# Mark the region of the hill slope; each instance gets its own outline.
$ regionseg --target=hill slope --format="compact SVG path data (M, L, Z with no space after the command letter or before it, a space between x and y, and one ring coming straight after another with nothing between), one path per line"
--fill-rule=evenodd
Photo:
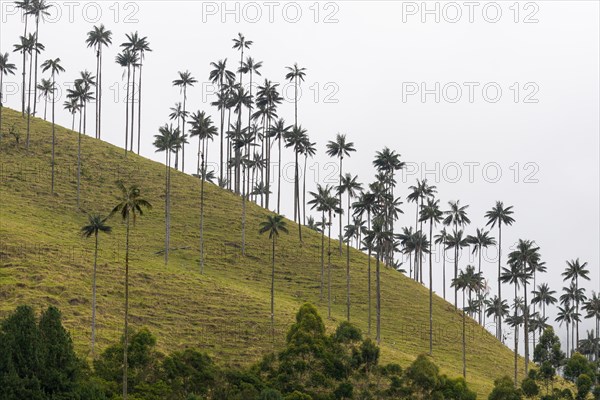
M126 159L122 149L88 137L82 137L82 210L107 214L116 202L115 180L122 179L128 184L137 183L155 208L138 220L131 239L131 325L135 328L145 326L158 336L158 346L164 351L193 346L209 352L221 363L246 365L272 349L269 332L270 296L270 242L257 234L258 226L268 211L248 203L247 236L247 257L239 255L241 198L210 184L206 184L206 264L204 276L199 273L199 180L178 172L172 172L172 249L170 263L166 269L160 252L164 244L164 165L130 154ZM14 125L21 133L21 146L17 147L13 138L4 136L0 144L1 169L0 180L0 318L20 304L32 304L38 309L53 303L61 309L79 352L84 355L89 353L91 290L91 271L93 263L93 241L81 238L79 231L87 217L75 207L77 134L57 126L57 184L55 197L50 194L51 125L39 119L33 119L30 150L24 150L25 122L18 112L4 108L3 131ZM392 270L382 267L382 361L405 365L428 350L428 289ZM299 306L306 301L315 304L323 316L327 316L327 302L319 299L320 273L320 235L305 230L305 243L300 247L292 222L289 235L282 236L278 244L276 280L276 315L279 345ZM124 226L118 219L112 219L113 234L100 236L97 321L99 347L103 348L117 340L122 330L124 284ZM490 392L494 378L512 371L513 353L470 319L468 323L467 360L469 385L483 397ZM433 359L445 373L455 377L461 375L461 314L436 295L434 299L435 340ZM352 250L352 321L367 333L367 256ZM331 329L345 318L345 258L334 252L332 276L333 319L326 321Z

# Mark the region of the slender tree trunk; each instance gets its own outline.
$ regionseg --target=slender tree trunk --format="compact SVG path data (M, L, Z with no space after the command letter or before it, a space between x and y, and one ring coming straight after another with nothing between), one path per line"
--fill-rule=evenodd
M22 83L22 117L25 117L25 107L26 77L26 66L27 52L23 48L22 55L23 53L22 74L22 78L23 76ZM28 17L25 14L24 32L23 37L26 38L27 36Z
M524 280L524 328L524 341L525 363L525 374L528 375L529 357L529 317L529 313L527 297L527 282L528 281ZM524 265L525 273L527 270L527 264Z
M0 73L0 139L1 141L2 133L2 120L3 102L3 94L2 90L3 86L3 75L5 74Z
M502 305L501 284L501 245L502 241L501 226L501 221L499 221L498 227L499 231L498 250L498 297L500 305ZM504 342L502 336L502 318L500 315L497 317L498 331L498 339Z
M372 250L369 244L368 251L368 263L367 267L368 277L367 281L368 283L368 335L371 336L371 311L372 307L371 303L372 301L371 286L371 270ZM369 210L367 213L367 230L370 231L371 229L371 214Z
M376 267L376 341L379 346L381 342L381 298L380 275L380 258L381 254L379 249L377 252Z
M100 53L99 53L101 46L100 42L96 46L96 70L97 84L95 90L96 95L95 96L96 100L95 107L95 138L98 139L99 123L98 124L99 118L99 101L100 95L99 97L100 83Z
M342 194L338 187L339 205L340 209L339 216L339 251L340 257L342 254L342 245L343 241L342 226ZM343 154L340 158L340 162L339 183L339 187L341 187L342 181L342 172L343 158Z
M52 74L53 87L52 98L52 155L51 166L52 170L51 177L51 193L54 194L55 180L55 99L56 95L55 78L54 71ZM1 115L1 108L0 110L0 117ZM1 82L0 85L1 88ZM1 128L1 122L0 123ZM1 121L1 116L0 120Z
M94 262L92 282L92 316L91 349L92 359L95 359L95 338L96 316L96 277L97 267L98 245L98 233L96 230L95 235L95 241Z
M143 52L141 52L140 64L139 69L139 77L138 88L139 92L138 101L138 122L137 153L139 156L140 152L141 132L141 119L142 101L141 103L142 97L142 68Z
M515 309L514 313L515 317L515 321L514 346L515 344L514 353L514 379L515 387L519 386L518 385L518 329L518 310L516 302L518 296L517 289L517 283L515 283Z
M165 253L164 257L165 267L168 265L169 249L169 191L170 193L169 187L170 161L169 163L170 154L170 150L166 148L165 161L166 168L165 173Z
M272 341L274 341L275 334L274 317L275 313L274 306L274 293L275 271L275 235L273 235L272 248L272 260L271 283L271 325L272 337Z
M458 243L454 244L456 245L454 249L455 256L454 259L454 279L458 278L457 277L458 269ZM454 300L455 306L455 310L457 310L457 289L456 286L454 291L455 293L455 302Z
M463 373L463 378L466 379L466 326L465 322L466 318L466 314L465 310L463 310L462 321L462 343ZM464 292L464 288L463 290L463 306L465 301Z
M123 399L127 400L128 390L128 323L129 301L129 244L130 222L130 218L128 213L126 221L126 243L125 266L125 309L124 332L123 362Z
M303 225L306 225L306 176L307 162L308 154L305 154L305 157L303 171L303 198L302 202L303 210Z
M333 211L329 210L328 233L328 318L332 319L331 318L331 234L332 216L332 212Z
M82 121L82 114L83 110L81 109L80 108L79 115L79 121L78 144L77 167L77 207L79 210L80 206L80 187L81 167L81 140L82 134L81 130L82 126L81 127Z
M350 236L346 237L347 242L346 251L347 252L346 257L346 266L347 300L347 321L350 322L350 309L351 305L350 300ZM348 225L350 225L350 192L348 189Z
M200 220L200 273L203 274L204 268L204 189L206 174L206 163L205 158L203 153L202 155L202 164L203 164L201 173L200 178L201 176L201 196L200 203L201 201Z
M129 109L130 87L130 77L131 67L132 66L128 65L127 79L126 92L126 121L125 128L126 126L125 133L125 155L126 157L128 152L129 130Z
M47 121L47 105L48 99L46 94L44 97L45 98L44 105L44 121Z
M30 137L30 130L31 108L31 94L32 76L33 60L33 56L34 55L30 54L29 78L29 82L28 84L29 88L28 92L27 117L27 127L26 144L26 148L29 149Z
M320 298L321 302L323 300L324 284L324 252L325 230L325 214L323 210L322 214L321 245L321 279L320 294Z
M136 72L136 68L134 64L133 68L131 84L132 88L131 91L131 111L130 142L130 152L133 152L134 144L134 133L135 111L135 98Z
M445 258L446 250L445 245L446 244L442 243L443 251L443 296L445 301L446 299L446 256Z
M241 192L242 200L242 233L241 231L242 237L242 256L246 256L245 249L245 238L246 216L246 195L245 190L244 191L245 185L243 183L242 188L242 194ZM242 181L246 180L245 179L246 167L242 165Z
M432 302L433 304L433 291L432 287L433 283L432 272L432 251L430 251L429 258L429 319L429 355L432 356L433 354L433 307ZM433 230L433 219L430 219L430 243L433 243L432 228Z
M37 88L38 66L38 56L39 52L37 50L38 46L39 24L39 16L37 16L36 19L35 45L34 51L35 53L35 68L34 91L34 106L33 115L36 116L37 108Z
M184 85L184 90L183 111L183 116L182 133L182 137L185 137L186 127L186 110L187 90L187 86ZM184 172L185 164L185 139L182 143L181 150L182 155L181 160L181 171Z
M296 194L297 200L296 205L297 203L298 225L299 239L301 243L302 241L302 226L300 214L300 208L299 187L299 166L298 157L298 153L296 150L296 166L295 164L296 170Z
M224 158L224 119L225 105L223 102L220 106L220 164L219 179L222 183L223 179L223 175L225 166L223 162ZM219 84L221 95L222 100L224 95L223 86L223 76L221 75Z
M280 214L281 191L281 170L282 148L282 140L281 134L278 139L278 185L277 206L277 213ZM324 231L324 226L323 229Z

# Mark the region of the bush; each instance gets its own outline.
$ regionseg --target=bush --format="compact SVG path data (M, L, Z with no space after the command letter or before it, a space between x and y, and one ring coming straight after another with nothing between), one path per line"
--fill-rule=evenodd
M490 400L521 400L522 396L521 391L515 388L513 380L507 376L497 379L494 383L494 387L488 398Z

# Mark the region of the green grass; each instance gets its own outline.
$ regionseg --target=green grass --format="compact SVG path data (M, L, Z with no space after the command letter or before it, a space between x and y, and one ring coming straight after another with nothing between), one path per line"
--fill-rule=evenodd
M109 214L118 194L114 182L118 179L141 186L143 196L155 207L140 219L132 232L131 247L130 323L134 328L147 327L158 337L158 346L164 352L190 347L207 351L222 364L247 365L258 360L262 354L280 346L298 308L306 301L315 304L323 316L327 316L327 303L319 299L320 273L320 235L304 229L305 241L300 245L294 224L289 220L290 234L282 236L278 243L276 271L276 319L279 333L276 344L271 343L269 332L270 296L270 241L257 233L259 224L268 211L248 203L247 234L247 257L241 257L238 247L241 235L241 198L207 183L205 212L206 262L204 275L199 274L199 180L176 171L172 172L172 248L169 266L165 268L161 251L164 245L164 165L130 154L126 158L122 149L85 136L82 142L81 208L87 212ZM57 126L56 167L56 195L50 195L51 124L39 119L32 119L30 151L24 149L26 122L18 112L4 108L3 132L15 125L21 134L21 145L17 147L12 137L3 135L0 146L0 318L20 304L30 304L39 310L51 304L60 307L80 355L89 356L91 291L91 272L93 264L93 239L82 239L79 228L86 223L86 215L76 208L76 164L77 134ZM392 270L382 267L382 362L399 362L404 367L419 354L428 352L428 289ZM113 234L100 236L97 325L98 345L101 349L117 341L122 331L124 300L124 224L112 218ZM487 397L495 378L507 374L512 376L513 353L469 318L467 326L467 381L480 397ZM462 374L461 315L451 304L436 296L434 302L435 343L433 360L447 375L458 376ZM367 256L352 249L351 255L352 322L367 332ZM341 257L334 251L332 277L333 319L326 321L329 330L345 318L345 254ZM375 294L373 277L373 308Z

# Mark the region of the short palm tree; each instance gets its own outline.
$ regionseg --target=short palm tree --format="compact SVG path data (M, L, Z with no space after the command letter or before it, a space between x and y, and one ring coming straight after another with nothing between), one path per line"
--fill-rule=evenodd
M44 79L42 78L36 88L40 91L39 95L39 99L44 98L44 115L43 119L47 121L47 107L48 99L53 92L54 91L52 83L53 82L49 79Z
M325 215L327 211L328 199L331 197L332 187L328 186L323 186L317 183L317 192L309 192L312 198L308 203L311 207L311 209L315 209L316 211L320 211L322 216L321 221L321 276L320 295L320 299L323 300L324 288L324 250L325 226L326 224L325 219Z
M96 323L96 276L97 268L99 233L110 233L112 229L109 225L106 224L108 217L103 217L99 215L88 215L88 223L81 228L81 234L86 238L94 236L95 241L94 254L94 262L92 278L92 314L91 337L91 347L92 359L95 355L95 345Z
M497 322L499 319L502 320L507 316L509 312L509 308L508 303L504 300L500 300L498 296L494 296L494 297L490 299L486 302L486 306L485 315L489 317L494 317L494 321L496 321L496 336L498 336L498 327ZM501 341L504 342L503 338L501 338Z
M183 96L183 101L182 130L182 136L186 137L186 112L187 90L188 87L193 87L197 80L193 77L189 71L183 72L178 72L179 78L173 81L173 86L179 87L181 92ZM182 158L182 162L181 171L184 172L185 152L185 146L183 143L181 148ZM176 153L176 161L178 158L178 153Z
M268 133L270 137L271 137L278 142L278 176L277 180L278 184L277 199L277 212L280 213L281 195L281 173L282 139L284 139L292 127L290 126L286 126L285 122L281 117L272 125Z
M478 272L481 272L482 254L483 248L487 248L496 244L495 239L491 236L489 231L485 231L482 229L477 228L475 236L469 235L467 236L467 240L473 247L472 254L478 254Z
M567 267L563 274L564 280L570 280L575 283L575 288L578 292L579 288L579 279L590 280L589 275L589 271L586 267L588 262L580 263L579 259L575 260L567 261ZM575 340L577 344L579 341L579 325L578 320L575 324L576 333L575 334ZM575 312L579 315L579 298L575 298Z
M286 143L284 147L292 147L295 154L295 165L294 188L294 221L298 222L299 232L299 239L302 240L300 209L299 178L299 160L298 162L299 154L303 151L306 141L307 131L300 126L294 126L284 137Z
M442 221L443 212L439 209L439 201L428 197L426 205L422 206L420 213L420 220L429 223L429 243L433 243L433 227ZM433 279L432 256L433 252L430 248L429 255L429 355L433 355Z
M497 201L495 206L490 211L486 212L485 217L488 220L486 225L493 229L496 224L498 225L498 269L497 273L498 279L498 296L501 302L502 299L501 274L502 263L501 261L502 253L502 225L511 226L515 221L513 217L513 206L505 207L502 201ZM497 321L498 331L498 339L501 339L502 335L502 320Z
M452 234L448 235L446 242L446 249L454 249L454 279L456 279L458 275L458 264L459 254L461 249L468 246L469 244L462 230L458 230L455 228ZM458 290L455 286L455 300L454 298L455 309L457 309L457 296Z
M74 131L75 123L75 117L79 110L79 104L77 100L78 99L69 99L63 103L63 108L71 114L72 118L72 122L71 131Z
M556 293L556 291L552 290L547 283L543 283L538 285L537 289L532 292L533 296L531 302L533 304L541 304L542 308L542 315L545 319L546 315L546 306L556 304L557 300L554 296Z
M339 158L339 184L341 187L343 175L343 161L344 157L350 157L351 153L356 151L354 144L355 143L347 141L346 134L337 134L335 141L329 141L326 146L327 148L327 156ZM342 254L342 247L343 239L341 211L340 211L339 220L339 253ZM340 191L339 196L340 210L341 210L342 200L342 194Z
M170 171L171 167L171 155L179 149L181 145L181 137L178 128L173 129L173 125L165 125L159 128L159 134L155 136L154 146L155 146L157 152L165 152L165 164L166 168L165 179L165 245L164 256L165 266L168 265L170 241L170 199L171 175Z
M129 298L129 250L130 228L135 225L138 216L142 216L144 209L152 209L151 203L141 197L141 190L137 185L133 185L126 187L122 181L118 181L116 184L120 192L119 203L112 209L111 216L118 213L126 225L125 262L125 304L123 362L123 399L127 400L128 390L127 384L128 382L128 332Z
M56 91L56 76L66 70L61 66L61 62L60 58L46 60L41 66L43 72L50 70L52 79L52 156L51 167L52 171L51 184L51 191L54 195L55 177L55 109L56 97L55 99Z
M96 53L96 74L97 78L96 95L97 102L96 103L96 138L101 139L101 126L102 104L102 56L103 48L112 44L112 32L106 29L102 23L100 26L94 26L92 30L87 33L86 43L88 47L92 47Z
M567 332L566 341L567 346L566 349L566 354L569 358L571 354L569 346L570 346L570 342L569 338L570 336L570 332L569 325L573 323L574 315L574 306L571 306L568 301L563 303L562 302L562 306L558 306L557 309L558 311L555 320L557 322L562 326L564 323L566 326L566 334Z
M3 86L3 76L14 75L16 70L16 66L8 61L9 53L0 54L0 139L2 135L1 133L2 131L2 120L3 98L3 94L2 90Z
M268 233L269 237L272 241L272 257L271 280L271 319L272 337L274 341L274 334L275 330L274 325L274 318L275 314L274 303L274 294L275 272L275 262L276 240L280 233L281 232L288 233L284 217L280 215L268 215L265 221L261 222L259 232L261 234Z

